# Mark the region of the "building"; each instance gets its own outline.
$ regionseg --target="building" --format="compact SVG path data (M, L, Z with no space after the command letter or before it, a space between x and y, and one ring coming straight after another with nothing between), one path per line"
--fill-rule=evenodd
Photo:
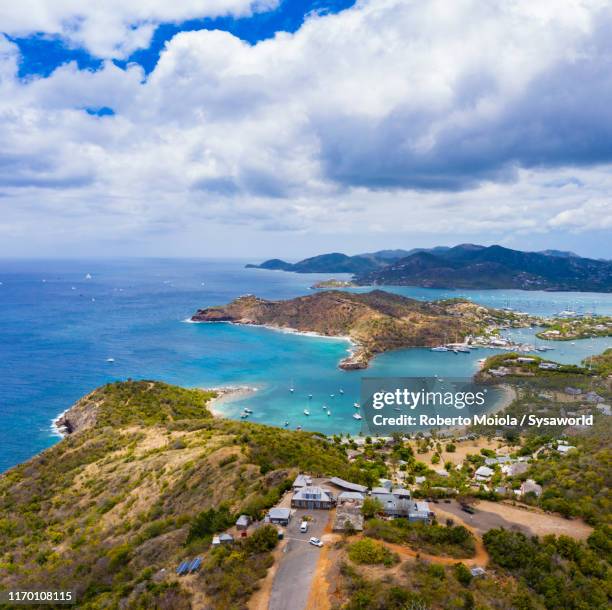
M332 477L329 482L333 485L347 491L351 491L360 492L365 494L367 491L367 487L362 485L357 484L346 481L338 477Z
M596 406L596 409L606 416L608 416L612 415L612 409L610 405L604 404L600 404Z
M396 487L391 490L392 495L399 498L404 499L410 499L411 495L411 494L410 490L404 488Z
M271 523L287 526L291 518L291 510L288 508L277 508L275 507L270 509L267 515L267 520Z
M291 500L291 506L294 508L321 509L330 509L335 505L335 501L331 493L319 487L313 486L309 486L298 489Z
M236 529L240 531L248 530L247 529L250 523L250 517L246 515L240 515L236 522Z
M303 474L298 474L292 485L293 490L295 491L304 487L312 485L312 481L311 477Z
M343 505L347 503L355 504L361 506L365 499L365 494L358 492L354 492L346 491L339 494L337 500L339 505Z
M549 362L541 362L539 365L539 369L546 370L555 370L559 368L559 366L557 363Z
M411 506L409 511L408 516L409 521L416 522L414 521L430 522L433 518L433 512L430 511L428 502L422 501L411 502Z
M563 455L567 454L570 450L573 450L577 448L575 446L567 445L558 445L557 450L559 453Z
M231 534L227 533L221 533L221 534L213 536L212 543L213 546L219 546L225 544L230 544L234 542L234 538Z
M584 395L587 402L594 403L600 403L605 401L605 399L594 391L590 391Z
M392 489L393 485L391 480L382 478L380 479L379 480L379 486L385 488L389 491Z
M533 493L537 497L541 496L542 491L542 487L533 480L528 478L525 482L523 482L520 488L520 494L524 496L529 493Z
M480 466L476 471L474 475L477 481L488 481L494 473L494 470L486 466Z
M517 476L523 474L527 471L529 467L527 463L523 462L511 463L513 464L504 465L502 468L502 472L508 476Z
M415 479L415 483L420 485L426 482L426 477L424 476L416 476Z

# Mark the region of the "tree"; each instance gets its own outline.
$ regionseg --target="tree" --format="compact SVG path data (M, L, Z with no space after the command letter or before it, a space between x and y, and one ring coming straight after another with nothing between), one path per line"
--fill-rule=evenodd
M362 513L365 518L372 518L383 510L383 505L378 499L374 498L365 498L364 502L362 506Z

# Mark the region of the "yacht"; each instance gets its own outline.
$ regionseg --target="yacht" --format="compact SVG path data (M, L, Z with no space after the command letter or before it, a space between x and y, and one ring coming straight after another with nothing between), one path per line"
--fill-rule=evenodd
M356 402L352 405L356 408L359 409L360 407L359 403Z
M339 392L340 394L344 394L344 390L342 389L340 389Z
M309 416L310 414L309 410L306 409L303 411L304 415Z
M353 416L353 418L357 420L361 420L362 418L362 416L358 413L354 413Z
M448 352L449 350L447 347L443 346L432 347L431 350L433 352Z
M106 359L106 362L109 363L114 363L115 361L115 359L111 357L110 357Z

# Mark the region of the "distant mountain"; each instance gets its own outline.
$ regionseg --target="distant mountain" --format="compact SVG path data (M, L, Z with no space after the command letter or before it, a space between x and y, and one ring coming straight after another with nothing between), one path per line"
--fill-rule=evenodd
M539 251L539 253L549 256L564 258L581 258L573 252L569 251L565 251L550 249Z
M255 268L277 270L291 271L299 273L346 273L361 274L379 269L386 265L388 261L378 259L374 256L362 255L351 256L341 253L330 253L308 258L293 264L277 259L270 259L258 265L247 264L247 268Z
M350 273L354 275L354 281L362 285L410 285L443 288L472 288L476 289L515 288L529 290L548 290L612 292L612 261L583 258L569 251L547 250L539 252L524 252L495 245L490 247L474 244L461 244L454 247L445 247L385 250L350 256L340 253L332 253L311 257L295 263L289 263L279 259L271 259L259 265L247 265L247 267L289 271L301 273Z
M576 256L559 256L534 252L524 252L495 245L488 247L464 244L436 254L425 252L416 253L394 262L377 271L360 274L354 279L361 285L411 285L444 288L514 288L530 290L566 290L608 292L612 291L612 262L589 259Z

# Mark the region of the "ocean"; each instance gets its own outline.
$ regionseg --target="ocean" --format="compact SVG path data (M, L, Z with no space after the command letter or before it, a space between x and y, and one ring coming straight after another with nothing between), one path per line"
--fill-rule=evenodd
M0 472L26 459L59 440L51 425L54 418L87 392L106 382L121 379L156 379L191 387L245 385L258 387L257 392L241 400L218 405L225 415L236 418L246 405L254 411L251 420L281 426L288 419L291 429L298 425L327 433L358 432L359 422L351 419L353 402L358 401L361 376L469 376L476 370L478 359L495 352L480 349L470 354L435 353L418 347L377 356L367 371L340 371L337 366L349 347L346 341L283 333L268 329L217 324L193 324L186 321L197 308L224 303L247 292L271 299L285 299L309 293L311 284L340 274L296 274L243 268L246 261L175 259L80 260L5 260L0 262ZM612 314L612 294L527 292L515 290L457 291L403 287L390 289L413 298L430 299L465 296L485 305L508 307L536 314L552 314L565 309ZM550 358L572 363L612 346L610 339L587 340L554 345ZM533 337L533 330L516 331L525 341ZM302 414L305 407L311 411L310 418ZM322 404L328 405L331 415L327 416Z

